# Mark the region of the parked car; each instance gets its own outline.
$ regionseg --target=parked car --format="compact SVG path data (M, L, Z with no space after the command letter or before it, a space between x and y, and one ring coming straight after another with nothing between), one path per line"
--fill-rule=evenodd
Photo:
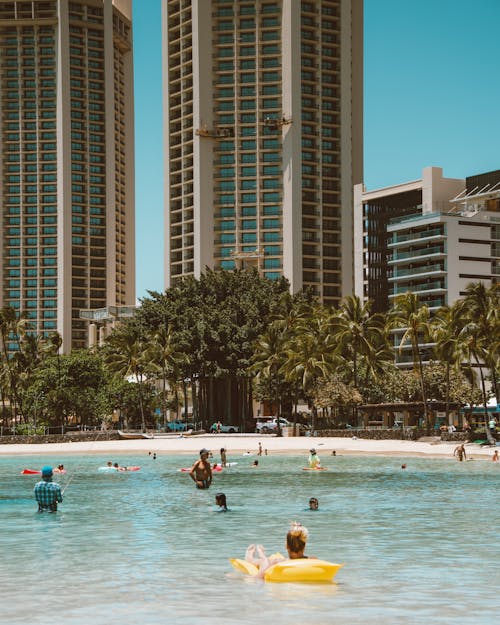
M231 425L226 425L220 424L220 432L223 433L235 433L239 432L239 426ZM210 428L210 432L212 433L216 433L217 431L217 423L214 423Z
M181 431L186 431L192 427L192 424L187 423L183 421L177 420L173 420L175 421L167 422L166 426L167 430L175 432Z
M270 418L269 420L257 421L256 426L256 432L265 434L266 433L276 432L278 427L278 418ZM279 420L280 426L281 428L288 427L293 427L293 423L289 421L285 418L281 417Z

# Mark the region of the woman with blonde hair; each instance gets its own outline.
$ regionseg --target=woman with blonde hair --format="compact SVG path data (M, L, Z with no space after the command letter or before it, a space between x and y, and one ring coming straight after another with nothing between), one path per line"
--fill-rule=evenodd
M308 558L304 553L309 533L307 529L299 522L295 522L290 523L290 528L286 536L286 547L289 560ZM271 566L278 562L282 562L288 559L278 553L267 557L264 549L262 545L256 545L252 544L247 548L245 560L254 564L259 568L258 576L263 577L266 570Z

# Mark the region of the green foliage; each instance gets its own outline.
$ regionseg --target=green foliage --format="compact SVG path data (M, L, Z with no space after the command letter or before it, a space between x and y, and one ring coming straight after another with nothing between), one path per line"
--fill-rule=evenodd
M321 408L338 407L343 407L359 405L362 401L362 397L359 391L353 386L344 383L338 374L331 374L318 380L314 386L312 393L313 401L316 406Z
M70 416L74 422L89 425L94 425L100 422L107 412L106 390L108 377L99 355L87 350L77 350L68 355L49 356L34 372L30 385L24 395L25 412L31 421L48 425L63 425L68 423Z

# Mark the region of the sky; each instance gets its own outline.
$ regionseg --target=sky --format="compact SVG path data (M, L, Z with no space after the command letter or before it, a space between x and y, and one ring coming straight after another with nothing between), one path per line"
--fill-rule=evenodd
M460 178L500 168L500 38L497 31L500 20L500 0L364 0L364 183L369 190L420 178L423 167L442 166L445 177ZM138 299L147 296L147 291L164 291L164 219L161 36L161 0L133 0L136 178L136 291Z

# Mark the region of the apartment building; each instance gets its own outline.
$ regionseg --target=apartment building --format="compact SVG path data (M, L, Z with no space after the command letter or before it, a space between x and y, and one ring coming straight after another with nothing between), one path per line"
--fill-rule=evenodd
M134 149L131 0L12 0L0 2L0 187L2 222L0 259L2 280L0 303L28 316L33 331L41 335L57 331L63 336L63 351L86 346L88 341L88 322L80 317L80 310L135 304Z
M444 305L450 305L465 294L465 287L472 282L482 281L488 286L498 281L500 276L500 170L460 179L444 178L442 168L426 167L420 179L385 188L367 191L362 184L354 188L355 216L355 293L364 300L372 299L374 311L383 312L388 310L397 296L408 291L414 292L422 303L429 306L431 313Z
M274 279L284 275L290 281L292 293L309 286L325 303L334 304L353 289L353 262L352 185L362 181L362 71L363 0L163 0L163 19L166 284L167 289L183 276L198 276L206 268L230 270L255 266L264 277Z

